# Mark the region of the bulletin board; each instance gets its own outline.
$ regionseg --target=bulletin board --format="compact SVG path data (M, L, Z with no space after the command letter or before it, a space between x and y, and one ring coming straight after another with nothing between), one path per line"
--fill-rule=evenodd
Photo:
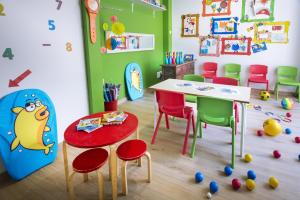
M212 34L237 34L238 18L239 17L229 17L225 18L212 18L212 25L211 30Z
M284 44L288 43L288 34L290 23L289 21L284 21L286 22L263 22L255 23L254 28L254 42L256 43L260 43L264 42L269 43L284 43Z
M203 7L202 16L204 17L211 16L215 16L230 15L231 13L231 0L203 0L202 5L203 3Z
M199 55L202 56L216 56L216 57L220 56L219 52L220 42L220 37L218 36L213 36L207 35L209 36L200 36L200 48Z
M274 6L275 0L242 0L242 15L241 22L247 22L266 21L274 21Z
M251 44L252 38L222 38L221 41L222 41L222 45L221 54L238 55L251 55Z

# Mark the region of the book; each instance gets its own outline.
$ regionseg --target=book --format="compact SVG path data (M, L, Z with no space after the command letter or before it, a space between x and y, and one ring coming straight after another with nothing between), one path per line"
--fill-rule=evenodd
M78 124L77 125L77 131L85 131L89 133L97 129L102 127L103 125L101 123L101 117L97 118L93 118L85 119L80 120Z
M129 115L123 112L114 112L110 113L104 114L101 122L102 125L119 125L123 123L126 119L128 116Z

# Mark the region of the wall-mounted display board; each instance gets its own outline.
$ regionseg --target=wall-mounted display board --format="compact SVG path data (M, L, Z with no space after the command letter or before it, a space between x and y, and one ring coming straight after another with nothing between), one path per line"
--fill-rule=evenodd
M273 21L274 19L274 8L275 0L242 0L242 15L241 22L246 22L265 21Z
M219 36L213 36L207 35L209 36L200 36L200 50L199 55L202 56L214 56L218 57L220 55L219 52L220 40Z
M198 37L199 35L199 14L189 14L187 15L183 15L181 16L182 20L182 26L181 37Z
M238 17L229 17L225 18L212 18L212 25L211 30L212 34L237 34L238 21Z
M106 40L111 39L109 38L114 38L116 42L116 49L112 50L107 49L107 53L115 53L130 52L143 51L154 50L155 48L155 35L153 34L133 33L124 33L121 35L116 35L110 31L106 31Z
M223 38L221 39L222 43L222 47L221 54L238 55L251 55L251 44L252 38L247 38L243 37L245 38Z
M202 15L203 17L210 16L218 16L227 15L231 15L231 0L203 0L202 5L203 3L203 8Z
M255 23L254 28L254 42L256 43L260 43L264 42L269 43L288 43L288 32L290 24L289 20L284 22L261 22Z

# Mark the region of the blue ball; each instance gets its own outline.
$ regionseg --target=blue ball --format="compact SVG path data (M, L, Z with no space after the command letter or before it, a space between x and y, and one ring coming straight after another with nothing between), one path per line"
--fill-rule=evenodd
M217 182L213 181L211 182L210 183L210 192L213 194L217 192L218 192L218 186Z
M195 182L198 183L202 182L204 180L204 176L203 175L201 172L196 172L195 177Z
M253 170L249 170L247 173L248 179L256 180L254 179L256 179L256 175L254 171Z
M286 128L285 131L286 134L291 134L292 132L293 131L289 128Z
M233 170L229 165L225 166L224 171L224 173L227 175L225 176L230 176L232 174Z

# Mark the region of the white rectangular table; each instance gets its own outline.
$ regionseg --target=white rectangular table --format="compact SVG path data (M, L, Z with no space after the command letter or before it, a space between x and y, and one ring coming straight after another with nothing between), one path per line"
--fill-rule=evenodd
M244 143L246 131L246 126L247 110L246 105L250 102L251 88L247 87L239 86L230 86L226 85L209 83L190 81L175 79L169 79L164 81L163 81L150 87L150 89L159 90L163 90L167 91L178 92L190 95L200 96L204 96L222 99L231 100L240 103L242 108L241 119L242 117L241 124L241 131L240 150L240 154L243 158L244 150ZM155 108L154 119L154 129L156 122L156 116L157 108L155 92L154 93L154 104Z

